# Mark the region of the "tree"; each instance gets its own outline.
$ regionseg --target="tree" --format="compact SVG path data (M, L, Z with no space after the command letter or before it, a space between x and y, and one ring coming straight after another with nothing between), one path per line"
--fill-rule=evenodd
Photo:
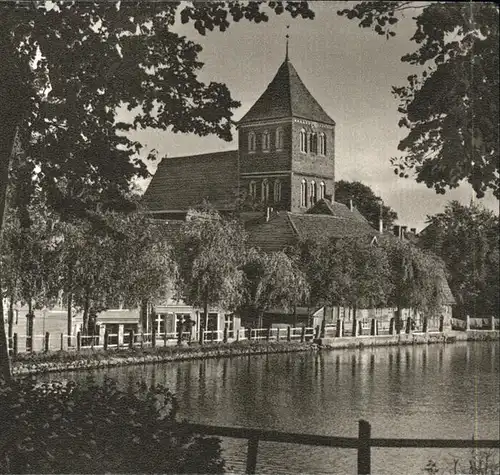
M387 256L389 264L391 280L393 290L388 300L389 304L397 308L396 327L399 331L402 327L402 309L409 308L432 314L438 312L445 301L444 287L446 276L445 266L441 259L430 253L417 247L408 241L390 237L381 240L381 245Z
M411 39L419 46L417 50L402 57L402 61L421 68L418 72L409 76L407 86L393 87L393 92L401 101L398 111L403 115L398 125L409 129L408 135L399 143L399 149L405 155L391 159L395 173L405 178L412 169L416 174L416 180L434 188L439 193L444 193L447 188L455 188L465 179L471 184L479 198L489 189L500 199L499 150L498 132L499 112L499 11L497 4L486 2L479 3L465 2L423 2L397 1L393 2L364 2L338 12L350 19L358 19L360 27L371 27L380 35L384 35L388 38L395 35L394 27L405 10L415 12L416 30Z
M370 223L377 230L379 226L379 219L382 218L385 227L390 229L394 221L398 219L397 213L388 206L384 205L382 199L374 194L373 190L368 186L356 181L350 182L341 180L335 183L335 201L345 204L349 206L351 199L356 207L360 212Z
M499 218L489 211L480 206L472 203L468 206L463 205L456 201L452 201L446 207L444 212L428 217L429 225L420 233L420 243L423 248L432 251L444 261L448 270L450 287L457 301L456 311L459 316L471 315L480 317L500 314L498 291L500 287L499 276L499 249L498 234Z
M244 299L240 309L242 313L253 318L259 329L263 326L262 320L264 312L268 309L274 307L292 310L296 305L307 301L309 294L309 287L305 276L293 259L283 252L277 252L269 254L253 248L248 251L243 268L245 279L245 286Z
M301 267L305 270L311 289L311 303L335 306L347 306L355 308L367 308L384 305L389 298L392 288L390 280L388 260L383 248L379 248L377 244L358 238L347 238L343 239L325 239L317 241L310 240L299 243L297 251L300 257Z
M204 320L199 328L200 338L208 322L208 307L213 306L229 310L235 310L241 303L243 295L243 274L241 267L244 262L245 243L246 237L244 230L238 222L224 219L216 211L189 211L186 222L182 226L173 247L173 260L177 268L176 286L179 296L185 300L187 304L203 309Z
M232 110L239 105L231 96L225 85L213 82L204 85L196 75L202 64L198 59L201 46L171 31L179 14L183 23L191 22L201 35L216 27L221 31L243 18L256 23L269 20L265 8L280 14L285 11L295 17L313 18L314 14L305 2L236 3L204 2L181 5L176 2L44 2L36 1L9 1L0 3L0 56L2 60L0 71L0 240L2 235L10 162L18 141L25 153L24 174L13 173L12 180L25 179L20 186L24 188L23 201L30 202L30 191L37 185L43 190L49 206L59 210L63 218L86 215L87 208L95 210L97 201L104 208L118 206L128 192L131 178L148 176L146 165L139 155L142 146L128 137L125 132L138 127L152 127L202 135L215 134L226 140L231 139ZM118 121L117 116L122 107L134 112L133 117L128 123ZM4 330L0 325L0 360L7 361ZM0 299L0 315L4 314Z

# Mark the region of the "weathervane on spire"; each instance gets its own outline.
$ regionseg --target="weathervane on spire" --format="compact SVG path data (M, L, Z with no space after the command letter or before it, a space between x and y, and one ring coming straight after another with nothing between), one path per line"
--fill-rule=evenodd
M287 33L285 37L286 37L286 53L285 60L288 61L289 57L289 39L290 37L288 33L288 28L289 30L290 25L288 25L286 26L287 30Z

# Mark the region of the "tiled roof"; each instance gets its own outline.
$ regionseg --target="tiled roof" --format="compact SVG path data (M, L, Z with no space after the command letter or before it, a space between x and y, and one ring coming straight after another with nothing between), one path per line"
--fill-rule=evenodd
M289 60L285 60L278 70L274 78L261 96L240 121L239 124L254 121L290 117L296 117L321 122L328 124L335 125L334 121L322 108L303 83L294 67Z
M200 204L205 200L209 202L218 210L234 209L237 195L238 171L238 150L237 150L190 156L165 158L161 162L143 197L142 203L148 211L185 211Z
M343 238L344 237L357 237L364 236L373 237L378 235L377 231L366 222L359 219L354 216L344 217L328 215L310 214L301 214L287 213L289 220L297 235L301 239L317 239L325 237Z
M337 202L332 202L326 199L321 199L313 206L307 211L307 214L322 214L329 215L351 219L354 217L358 220L368 223L366 219L355 207L352 211L345 205L341 203Z

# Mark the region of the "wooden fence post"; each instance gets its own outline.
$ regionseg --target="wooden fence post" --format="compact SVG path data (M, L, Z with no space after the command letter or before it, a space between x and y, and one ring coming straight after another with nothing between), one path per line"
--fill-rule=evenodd
M44 351L46 354L49 350L50 337L50 333L48 332L45 333L44 342Z
M228 341L228 325L226 325L224 326L223 335L223 343L227 343Z
M253 437L248 440L247 460L246 465L246 474L255 474L256 470L257 460L258 446L259 438Z
M467 314L466 319L465 331L469 331L470 329L470 316L468 315Z
M280 329L279 327L275 330L277 330L276 337L276 341L279 341L280 339Z
M377 334L377 320L374 318L371 319L370 335L372 336L376 336Z
M492 314L492 316L490 316L490 328L488 329L492 330L495 330L495 318ZM444 321L444 317L442 316L441 317Z
M439 332L444 332L444 317L445 316L441 315L439 321Z
M423 322L423 332L426 333L428 332L428 318L426 317L424 317Z
M16 356L18 352L18 336L17 332L13 334L13 355Z
M390 320L389 327L389 333L390 335L394 335L395 333L395 320L393 316Z
M324 317L321 323L320 339L321 338L325 338L326 332L326 322Z
M81 332L77 332L77 351L79 352L81 349Z
M318 324L315 328L314 339L319 339L320 333L320 327Z
M152 324L152 347L155 348L156 346L156 319Z
M108 349L108 345L109 335L107 327L104 333L104 337L103 346L105 351L109 350Z
M135 330L131 329L129 331L129 348L132 349L133 349L134 345L135 335L134 336L134 331Z
M239 342L240 336L240 329L239 327L236 331L235 329L236 335L236 342Z
M371 432L371 428L370 423L364 420L359 420L358 433L358 455L357 460L358 468L357 473L360 475L370 475L371 471L371 448L370 444Z
M357 337L359 334L359 326L358 319L354 316L353 315L352 324L352 335L350 336Z
M302 325L301 336L301 340L300 340L302 344L305 340L305 335L306 329L305 325Z
M291 340L291 328L289 325L287 328L287 341L290 342Z
M266 341L269 341L271 338L271 327L270 325L267 329L266 337Z
M64 349L64 335L62 332L60 335L60 351L63 351Z

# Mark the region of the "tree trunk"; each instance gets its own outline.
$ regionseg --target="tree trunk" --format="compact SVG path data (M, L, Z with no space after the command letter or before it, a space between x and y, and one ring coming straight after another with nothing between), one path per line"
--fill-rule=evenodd
M72 292L69 292L67 298L67 333L68 337L72 336ZM70 338L67 339L70 341Z
M90 306L90 295L87 291L84 303L83 322L82 334L87 336L88 332L88 322Z
M14 308L13 310L14 302L14 297L12 294L9 300L8 321L8 329L9 345L9 349L12 349L13 327L14 321Z

